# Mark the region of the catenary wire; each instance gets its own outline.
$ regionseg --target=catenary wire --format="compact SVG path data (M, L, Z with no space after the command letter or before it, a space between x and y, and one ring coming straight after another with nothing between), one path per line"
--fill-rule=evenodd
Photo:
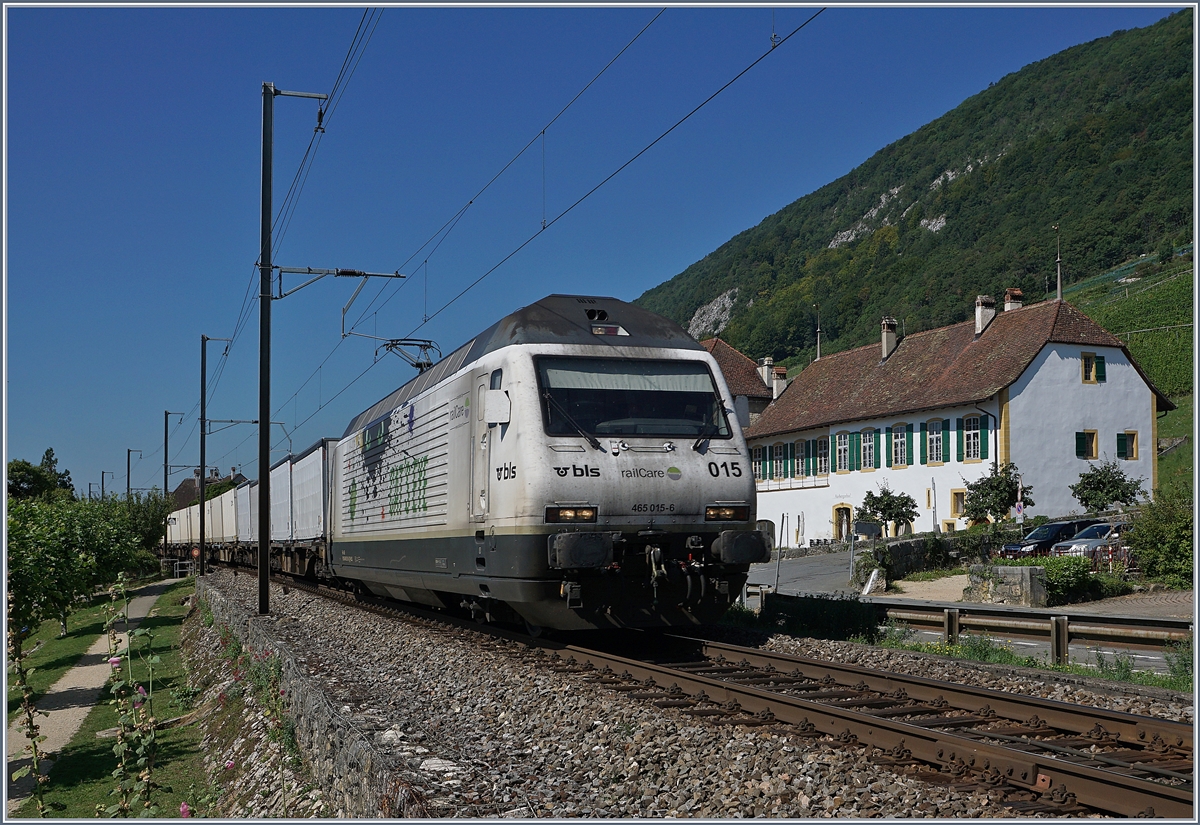
M477 199L543 135L546 129L555 123L641 36L666 10L661 8L656 15L583 87L559 111L541 130L462 207L401 264L398 271L403 269L436 239L436 243L425 259L425 264ZM408 283L406 278L373 314L371 308L387 287L386 283L351 325L351 331L369 315L376 314ZM282 403L280 409L295 398L314 378L346 339L341 338L326 357L292 395Z
M519 252L543 232L578 206L647 151L662 140L753 68L774 50L785 43L820 15L826 8L821 8L719 88L646 146L547 223L546 227L533 234L449 301L410 332L410 336L446 309L489 275ZM297 427L303 426L325 406L347 390L363 377L379 362L375 361L305 419Z
M548 223L528 238L436 311L411 330L406 337L411 336L450 306L524 248L547 229L573 210L613 178L672 132L754 67L779 46L786 42L825 10L821 8L805 21L760 56L661 134L556 216Z
M622 171L666 137L758 64L769 54L789 40L825 11L823 7L794 29L696 106L656 138L558 214L542 228L529 237L437 310L415 327L406 337L410 336L443 312L550 227L568 214ZM295 430L307 423L323 408L345 392L380 362L374 361L327 401L322 402L313 413L297 425ZM534 137L522 152L538 138ZM456 221L466 207L451 221ZM284 404L290 402L290 397Z
M544 133L604 74L657 20L667 10L663 8L658 11L610 61L555 114L472 198L454 215L400 265L401 271L439 236L443 236L438 242L438 246L454 228L467 210L535 143L540 139L544 139ZM390 285L384 284L350 328L353 329L370 313L374 304ZM392 293L378 309L382 309L403 287L405 282L393 289ZM425 261L433 254L431 250Z

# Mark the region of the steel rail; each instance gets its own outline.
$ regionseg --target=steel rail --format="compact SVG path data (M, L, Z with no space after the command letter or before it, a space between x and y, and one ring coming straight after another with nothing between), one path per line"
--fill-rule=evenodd
M1190 818L1194 808L1192 791L1061 760L1053 754L1031 753L934 729L714 678L584 648L534 642L540 646L555 648L562 659L623 673L668 691L678 690L758 716L761 721L779 721L839 738L843 742L856 742L946 768L981 772L984 784L1008 784L1064 800L1083 799L1088 806L1123 816L1145 815ZM889 676L877 677L886 683Z
M828 676L840 684L849 685L864 683L872 690L885 694L903 688L910 697L922 701L941 699L961 710L975 712L986 705L998 715L1015 720L1025 720L1035 714L1051 727L1080 734L1088 733L1098 724L1124 741L1148 743L1157 738L1170 746L1191 748L1194 725L1046 699L963 685L916 676L874 670L863 667L741 647L715 642L699 642L701 654L708 658L725 657L728 661L738 656L756 667L772 667L786 674L785 668L802 668L807 678L820 679ZM686 637L675 637L694 644L700 641Z

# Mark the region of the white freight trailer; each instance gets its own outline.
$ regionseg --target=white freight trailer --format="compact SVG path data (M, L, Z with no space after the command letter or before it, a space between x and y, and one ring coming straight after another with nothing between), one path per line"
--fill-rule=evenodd
M273 543L287 544L292 541L292 484L291 471L292 461L290 455L277 462L270 470L270 511L271 539Z

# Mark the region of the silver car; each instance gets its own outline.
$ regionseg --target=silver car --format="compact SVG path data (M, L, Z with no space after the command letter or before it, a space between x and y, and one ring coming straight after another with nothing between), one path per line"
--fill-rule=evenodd
M1128 527L1125 523L1098 523L1085 528L1070 539L1053 545L1050 552L1051 556L1082 556L1091 558L1098 547L1118 546L1121 533Z

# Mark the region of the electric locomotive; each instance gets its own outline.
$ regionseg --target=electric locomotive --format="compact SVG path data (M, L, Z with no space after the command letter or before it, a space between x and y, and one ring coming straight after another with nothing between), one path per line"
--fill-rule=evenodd
M698 624L716 620L742 590L751 563L768 561L771 547L755 526L755 487L748 451L722 375L713 358L677 324L626 302L606 297L552 295L507 316L355 418L332 452L326 565L331 574L375 594L438 607L466 607L482 619L522 619L530 626L569 630Z

